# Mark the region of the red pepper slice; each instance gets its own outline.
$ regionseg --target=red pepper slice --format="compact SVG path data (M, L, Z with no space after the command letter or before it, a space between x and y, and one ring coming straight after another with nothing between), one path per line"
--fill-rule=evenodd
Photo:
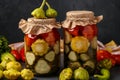
M31 47L32 43L37 39L37 36L36 35L26 34L25 37L26 45L29 47Z
M21 59L24 63L25 61L25 54L24 47L20 49L20 53Z
M19 52L16 50L11 50L11 54L17 59L15 60L20 60L21 58Z
M115 59L112 57L111 53L107 52L109 51L103 50L98 50L97 53L97 60L98 62L105 59L110 59L112 63L112 65L113 67L116 63Z

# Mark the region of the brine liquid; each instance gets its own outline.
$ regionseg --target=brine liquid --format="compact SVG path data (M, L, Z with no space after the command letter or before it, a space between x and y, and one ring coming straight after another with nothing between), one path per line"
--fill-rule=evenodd
M65 57L64 64L65 62L65 67L69 67L73 69L74 70L81 66L88 70L88 72L92 75L94 73L96 66L96 58L97 42L97 36L98 30L96 26L97 25L89 25L87 26L76 26L76 27L72 29L68 29L64 28L64 32L65 42L64 41L65 46L64 44L65 50L64 49L65 53Z

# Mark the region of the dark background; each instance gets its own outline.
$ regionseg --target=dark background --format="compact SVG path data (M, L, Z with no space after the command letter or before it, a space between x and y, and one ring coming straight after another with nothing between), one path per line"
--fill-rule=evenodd
M65 18L66 12L70 10L91 10L95 12L95 15L103 15L104 17L103 21L98 24L99 33L98 38L101 41L105 43L115 39L116 43L120 44L120 0L48 0L48 1L51 5L53 7L58 11L57 21L63 21ZM21 18L28 19L26 18L31 17L31 11L37 7L41 4L42 0L0 0L0 35L5 35L9 41L9 43L11 43L23 41L23 37L24 35L20 29L18 29L18 24Z

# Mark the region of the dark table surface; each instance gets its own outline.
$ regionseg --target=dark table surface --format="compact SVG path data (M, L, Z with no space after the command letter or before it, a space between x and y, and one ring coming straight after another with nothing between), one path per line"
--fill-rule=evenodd
M109 80L120 80L120 66L116 66L112 68L111 71L111 76ZM34 80L58 80L58 77L56 76L52 76L54 77L35 77ZM95 80L97 79L92 79Z

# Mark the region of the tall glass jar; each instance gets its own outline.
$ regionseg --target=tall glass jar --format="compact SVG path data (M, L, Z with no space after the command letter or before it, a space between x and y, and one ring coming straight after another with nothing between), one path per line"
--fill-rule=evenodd
M64 45L65 51L64 49L65 53L65 59L64 64L65 62L65 67L69 67L73 69L74 70L81 66L88 70L88 71L91 75L93 74L96 67L96 58L97 42L97 37L98 31L96 23L100 22L102 20L102 16L95 17L93 12L91 11L70 11L66 13L66 17L67 15L65 22L64 20L62 25L64 29L64 36L65 40L64 44L66 45Z
M56 22L55 18L45 19L39 19L33 18L29 18L27 21L22 19L20 22L19 26L25 34L24 38L25 46L25 51L26 63L26 67L32 70L35 74L36 75L43 75L48 76L54 74L52 73L56 74L59 71L60 67L60 35L57 29L59 27Z

